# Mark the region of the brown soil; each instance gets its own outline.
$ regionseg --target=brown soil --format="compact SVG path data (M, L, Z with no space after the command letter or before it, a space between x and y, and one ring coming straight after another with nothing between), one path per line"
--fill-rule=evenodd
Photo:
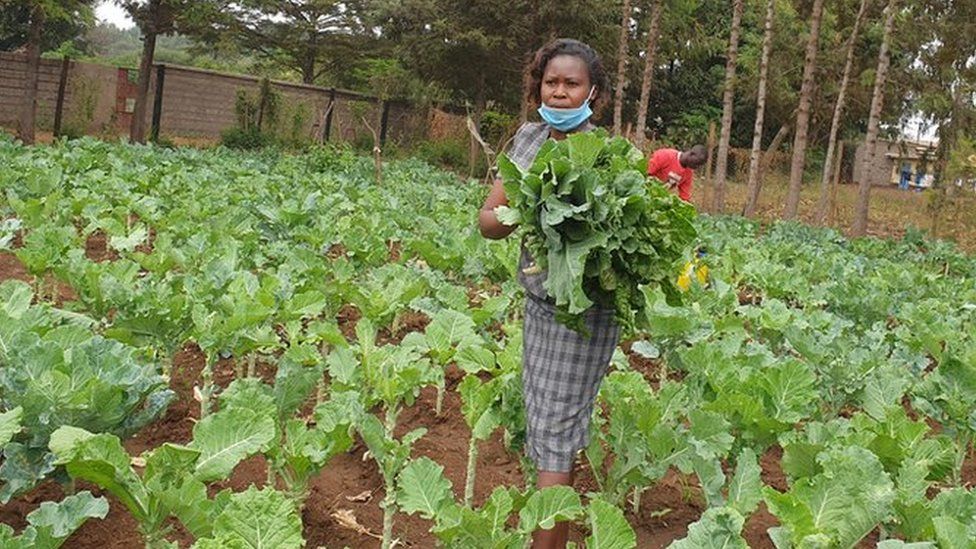
M761 476L763 483L779 491L786 491L789 487L785 474L781 466L781 462L783 455L783 451L781 447L777 446L772 446L760 457Z
M339 329L348 342L355 340L355 327L362 315L358 308L350 304L345 304L340 308L336 318Z
M388 249L388 262L395 263L399 262L402 256L402 242L392 240L388 240L386 244Z
M341 257L345 257L347 253L345 246L339 243L336 243L331 245L326 254L328 258L333 260L337 259Z
M119 258L116 251L108 248L108 236L100 229L90 235L86 240L86 257L92 261L96 262L113 261Z
M667 367L663 358L651 359L642 356L632 351L632 345L636 340L621 341L621 348L627 357L630 367L634 370L641 373L644 378L655 390L659 388L662 380L662 369ZM681 381L684 377L684 372L673 369L670 369L665 372L667 380L676 381Z
M77 300L77 296L71 287L59 281L49 273L40 285L42 294L56 306L61 307L65 302ZM34 278L25 268L16 255L8 253L0 253L0 282L11 279L20 280L29 284L33 283ZM50 295L53 288L54 294Z
M18 258L14 255L9 253L0 253L0 282L11 279L15 279L30 283L32 278Z

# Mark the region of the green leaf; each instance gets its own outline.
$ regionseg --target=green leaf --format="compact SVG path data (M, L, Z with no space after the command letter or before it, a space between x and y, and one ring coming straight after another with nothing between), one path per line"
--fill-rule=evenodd
M594 499L589 504L587 511L591 533L585 540L586 548L591 549L631 549L637 546L636 534L626 519L621 509L614 505L601 499Z
M457 366L469 374L474 374L483 371L490 371L495 369L496 363L495 354L489 349L480 345L470 345L458 351L454 356Z
M245 408L233 407L210 415L198 422L193 429L193 440L189 447L201 452L193 474L199 481L208 482L228 478L233 470L240 461L258 452L274 439L276 432L274 418L266 416L260 416L255 412Z
M36 536L33 547L40 549L55 549L61 546L65 540L89 518L95 518L104 519L110 509L107 500L101 497L94 497L88 490L66 497L60 502L45 501L34 511L27 516L27 521L36 532Z
M277 409L271 387L258 378L244 378L234 380L219 396L221 411L237 408L248 409L255 412L260 416L277 417Z
M909 543L901 540L893 539L881 541L877 544L876 549L937 549L937 545L935 543L926 541L924 542L919 542Z
M866 449L854 446L827 449L817 457L823 471L814 476L796 480L788 492L782 494L767 487L763 490L767 507L787 530L789 539L795 544L806 543L813 539L841 547L852 547L891 514L895 493L893 484L876 456Z
M544 488L533 493L520 512L520 530L524 532L532 532L539 528L546 529L552 529L556 522L574 520L582 514L583 510L579 496L570 486L554 486Z
M31 448L26 445L10 441L3 449L4 462L0 467L0 503L5 503L14 497L31 489L55 469L53 456L42 448Z
M165 443L152 450L145 458L145 466L142 478L146 484L155 487L165 487L179 484L187 478L187 472L193 469L200 455L200 451L186 446L169 443Z
M398 485L397 504L401 510L409 514L419 513L423 518L432 519L438 515L444 506L454 504L451 482L443 476L443 467L427 457L422 457L412 461L400 472Z
M763 373L763 380L762 385L765 391L775 419L787 423L794 423L807 417L815 408L819 395L816 389L817 380L811 368L804 363L796 360L791 360L766 369Z
M207 488L204 483L192 478L186 478L182 483L158 489L155 493L159 500L169 513L176 517L193 536L200 538L212 535L215 509L217 505L215 501L208 498Z
M451 350L456 346L462 347L479 340L474 331L474 322L467 315L460 312L448 309L443 309L435 314L425 331L426 340L430 349L442 357L447 357L451 355Z
M33 298L33 292L30 286L26 283L19 280L6 280L0 286L0 306L2 310L10 319L17 320L21 318L29 309Z
M751 448L745 448L739 454L734 475L728 493L729 506L743 516L750 516L757 507L762 498L762 488L761 471L756 454Z
M499 222L508 226L514 226L520 224L522 221L522 217L518 210L505 206L499 206L494 209L494 212Z
M462 413L468 426L472 431L472 436L477 440L486 440L499 425L500 420L495 412L495 405L501 396L499 390L501 386L497 378L483 383L476 375L468 374L459 385L457 389L462 399Z
M148 229L144 226L138 226L126 236L112 236L109 240L109 246L113 249L130 253L148 238Z
M964 524L952 518L946 517L935 517L933 521L937 543L941 549L972 549L973 532Z
M824 449L822 445L802 442L797 442L786 445L781 463L784 472L792 478L798 478L811 477L817 474L821 469L820 465L817 461L817 455Z
M123 503L132 515L140 522L147 522L149 518L149 496L142 481L130 466L130 458L122 446L118 438L109 434L91 434L84 430L71 427L61 427L51 435L50 448L56 458L56 463L64 465L69 475L89 481L110 492Z
M724 499L722 493L722 489L726 483L726 478L719 460L714 458L707 459L697 455L692 458L692 466L695 473L698 477L707 502L710 507L717 507L724 505Z
M216 518L213 525L214 538L220 541L223 546L235 546L250 549L261 549L272 548L281 549L300 548L304 546L301 518L293 504L283 493L267 488L260 490L252 486L246 490L232 495L229 502Z
M5 446L16 434L20 432L22 428L20 424L23 410L20 406L6 412L0 413L0 447Z
M279 419L290 417L296 413L299 409L309 398L323 376L322 366L308 366L291 361L282 359L278 364L273 393Z
M725 507L707 509L700 519L688 527L688 536L669 545L669 549L749 549L748 543L740 536L745 520L736 510Z
M588 168L594 166L597 158L606 147L606 142L603 136L594 132L581 132L573 135L574 139L567 141L567 145L570 159L573 163L573 167L577 169Z
M565 307L570 314L579 314L589 309L593 302L585 294L582 283L584 270L587 258L591 251L607 244L608 236L604 234L595 234L582 241L566 243L559 249L550 249L548 259L548 273L544 285L548 293L555 299L557 306Z

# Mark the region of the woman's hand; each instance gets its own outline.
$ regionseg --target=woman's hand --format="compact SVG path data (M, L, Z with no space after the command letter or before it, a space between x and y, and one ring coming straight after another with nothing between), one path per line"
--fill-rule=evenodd
M491 189L479 213L479 225L480 231L483 237L491 239L501 239L506 237L514 231L516 227L502 224L498 219L494 211L496 207L508 204L503 185L501 179L495 179Z

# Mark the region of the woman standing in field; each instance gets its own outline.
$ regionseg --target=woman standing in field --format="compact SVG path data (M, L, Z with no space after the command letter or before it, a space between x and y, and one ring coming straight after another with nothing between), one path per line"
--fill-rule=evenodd
M612 308L596 305L584 314L588 338L555 321L556 306L542 285L547 275L536 268L533 260L523 247L519 263L518 277L526 292L522 380L527 424L527 453L538 469L538 486L571 485L577 453L586 446L594 399L618 340L619 332ZM526 98L538 106L543 123L525 123L517 132L508 153L512 161L527 170L547 139L563 140L570 133L589 130L594 127L589 121L594 109L601 110L609 95L608 80L601 59L591 47L576 40L559 39L538 50L526 72ZM479 214L480 231L485 238L502 239L515 229L499 222L494 212L495 207L508 204L502 181L497 178ZM534 533L533 547L537 549L559 548L567 545L568 523L558 523L553 529Z

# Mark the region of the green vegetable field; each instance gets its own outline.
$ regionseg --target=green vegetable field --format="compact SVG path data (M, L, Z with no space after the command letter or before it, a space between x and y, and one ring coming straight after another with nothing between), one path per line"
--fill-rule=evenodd
M846 239L838 232L788 222L762 226L739 217L698 216L694 221L712 279L707 288L695 284L677 303L656 282L627 297L647 315L647 326L626 333L600 390L590 445L581 456L576 486L534 490L534 472L521 451L526 432L520 385L523 293L516 280L519 238L491 242L480 236L475 217L488 188L414 160L390 162L377 185L372 159L329 147L298 154L164 148L106 143L87 138L32 148L0 136L0 547L391 547L522 548L533 530L570 519L572 542L585 548L971 548L976 537L976 465L972 453L976 419L976 258L911 231L902 240Z

